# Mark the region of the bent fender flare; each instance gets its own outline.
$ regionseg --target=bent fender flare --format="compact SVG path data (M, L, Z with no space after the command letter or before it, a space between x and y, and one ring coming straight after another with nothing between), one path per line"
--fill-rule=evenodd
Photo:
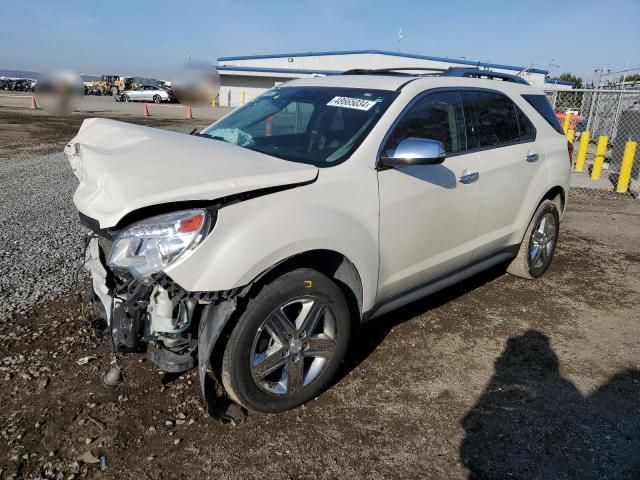
M208 305L203 312L199 326L198 349L198 365L202 395L208 414L221 422L226 426L235 427L243 423L246 419L246 414L241 407L232 402L217 396L213 382L207 371L212 353L219 336L237 307L237 298L235 296L219 303Z

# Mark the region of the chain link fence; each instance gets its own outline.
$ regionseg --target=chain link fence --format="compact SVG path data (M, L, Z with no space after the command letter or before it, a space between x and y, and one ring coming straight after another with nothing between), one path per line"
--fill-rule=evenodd
M572 195L580 195L604 197L632 197L640 200L640 148L636 148L640 138L640 84L631 84L620 88L594 89L546 90L547 96L567 134L568 139L573 141L574 145L572 175L571 179Z

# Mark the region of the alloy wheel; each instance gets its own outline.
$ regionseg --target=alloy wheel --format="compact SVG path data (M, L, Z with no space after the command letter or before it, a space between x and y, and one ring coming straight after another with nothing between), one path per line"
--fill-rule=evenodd
M548 212L541 217L532 234L531 238L529 256L530 265L533 269L537 269L543 267L548 264L552 256L555 246L556 228L557 228L555 219L552 213Z
M285 395L297 392L308 386L318 378L336 350L336 323L332 310L318 297L305 296L290 300L280 305L269 314L258 329L252 345L250 363L251 374L257 386L270 394Z

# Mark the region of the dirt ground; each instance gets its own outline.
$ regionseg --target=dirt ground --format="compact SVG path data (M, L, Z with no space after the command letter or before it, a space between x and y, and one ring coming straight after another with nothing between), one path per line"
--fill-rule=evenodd
M628 199L601 201L573 197L564 221L555 260L545 276L534 282L508 276L502 266L365 325L354 337L351 351L334 386L308 405L279 415L251 414L243 426L229 430L206 417L195 371L177 377L163 374L142 355L127 355L124 385L110 390L100 385L99 376L110 364L109 341L72 293L0 325L0 477L125 479L132 478L310 479L323 478L415 478L448 479L523 478L640 479L640 202ZM59 118L2 109L0 113L0 152L24 151L37 138L43 149L60 149L76 131L82 116ZM187 132L196 122L170 125ZM134 119L162 127L164 120ZM84 356L97 357L82 366L76 362ZM106 463L89 463L104 457Z

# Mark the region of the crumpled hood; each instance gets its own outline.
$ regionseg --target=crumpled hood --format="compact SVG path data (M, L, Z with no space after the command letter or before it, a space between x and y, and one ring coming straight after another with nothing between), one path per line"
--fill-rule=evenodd
M121 122L108 119L92 118L84 121L78 133L64 148L73 170L80 183L74 195L74 203L80 212L98 221L101 228L113 227L128 213L143 207L172 202L195 200L213 200L230 195L266 188L313 181L317 177L318 169L314 166L282 160L220 141Z

